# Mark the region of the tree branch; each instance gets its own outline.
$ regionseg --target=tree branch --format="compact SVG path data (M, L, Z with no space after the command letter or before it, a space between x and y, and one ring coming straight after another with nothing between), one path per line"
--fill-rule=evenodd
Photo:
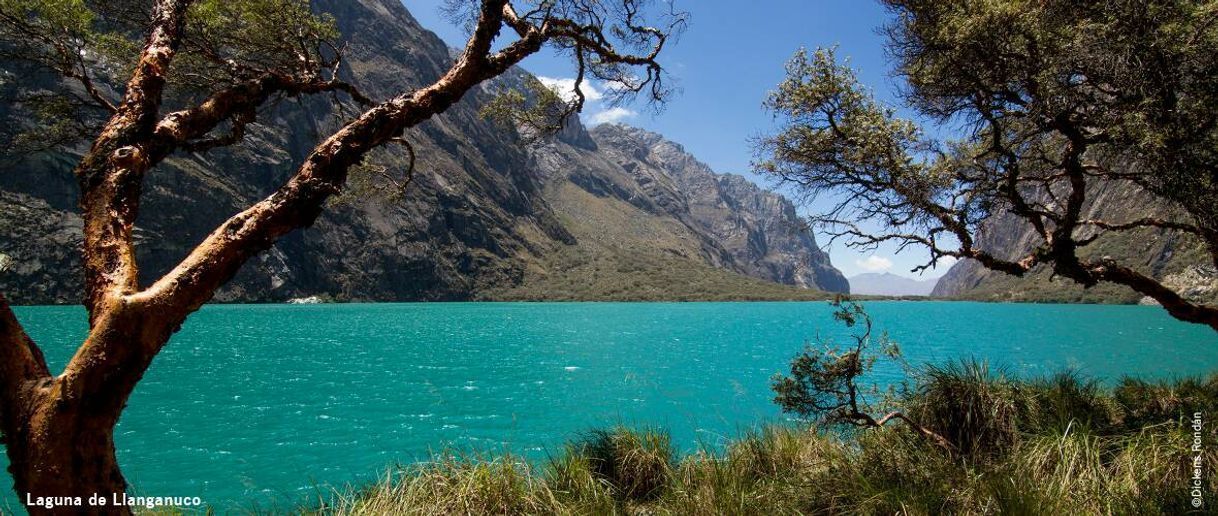
M166 76L180 41L190 0L158 0L154 7L153 22L144 47L130 79L122 102L76 170L82 193L81 203L84 221L84 259L86 294L85 305L89 309L91 324L95 322L105 299L116 299L139 288L132 232L137 213L143 175L151 164L144 144L152 131L161 105Z
M401 95L370 109L317 146L288 182L272 195L229 219L215 230L175 268L133 299L162 307L176 318L182 318L211 298L217 288L230 279L245 261L271 246L282 236L296 229L310 225L320 213L326 199L341 191L349 168L360 161L368 151L399 137L404 129L418 124L454 104L473 86L500 73L540 47L539 41L530 53L522 46L511 46L497 54L501 59L492 60L487 57L502 21L506 0L486 0L482 4L479 22L462 55L445 75L428 87Z
M1138 292L1155 300L1174 317L1183 321L1204 324L1218 331L1218 307L1204 305L1190 301L1157 280L1128 267L1122 266L1110 259L1104 259L1093 263L1083 262L1079 265L1095 280L1107 281L1127 286Z
M20 403L22 397L26 395L27 388L31 383L50 379L50 373L42 352L38 346L30 339L16 318L3 294L0 294L0 429L10 426L4 421L13 411L21 410Z
M203 150L236 143L241 139L244 125L253 121L255 110L273 96L279 94L288 96L341 91L347 93L360 104L368 105L373 103L353 85L336 79L301 78L284 74L267 72L258 77L224 89L214 93L194 107L174 112L163 117L155 126L150 159L153 165L159 162L176 148L182 147L192 151ZM201 142L193 141L203 138L225 120L233 120L233 134Z
M1114 223L1096 219L1087 219L1079 221L1079 225L1091 225L1105 230L1114 231L1124 231L1142 228L1155 228L1175 230L1193 234L1201 236L1205 233L1203 229L1194 225L1176 222L1165 219L1153 217L1146 217L1122 223Z
M87 65L83 60L83 55L80 59L80 72L69 70L64 73L66 77L77 79L81 84L90 98L99 106L112 113L117 111L118 108L103 95L100 92L91 78L87 69Z
M919 424L899 411L894 411L884 416L877 420L868 417L873 425L877 427L883 427L889 420L898 419L903 421L917 432L925 437L929 438L939 446L949 452L954 451L954 448L948 440L939 434Z

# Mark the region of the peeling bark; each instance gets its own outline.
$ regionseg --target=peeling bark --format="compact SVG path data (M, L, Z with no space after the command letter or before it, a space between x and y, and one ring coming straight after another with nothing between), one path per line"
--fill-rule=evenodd
M166 74L177 49L191 0L159 0L155 6L152 27L138 62L127 85L122 102L76 170L82 193L81 207L84 221L84 257L86 296L91 322L96 321L99 307L105 297L132 293L139 287L132 232L138 210L143 175L151 165L146 144L155 126L166 81Z

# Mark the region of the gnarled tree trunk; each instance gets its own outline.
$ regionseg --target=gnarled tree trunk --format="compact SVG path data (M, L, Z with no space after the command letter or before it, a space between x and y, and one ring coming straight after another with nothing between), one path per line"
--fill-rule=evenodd
M61 514L65 512L103 514L130 513L129 508L112 506L116 494L121 501L126 485L116 459L111 417L94 413L79 403L52 403L47 400L34 412L32 420L16 424L21 430L6 429L6 446L15 488L23 503L32 503L25 508L31 513ZM49 509L38 502L40 498L80 499L84 504L74 508L71 501L57 509ZM90 498L96 496L107 500L107 506L90 505Z
M37 504L38 498L81 498L85 504L70 511L109 514L130 512L130 508L112 505L115 499L123 499L126 485L115 456L114 429L127 400L157 351L170 336L167 324L175 325L181 319L153 317L153 312L135 303L108 304L97 316L90 336L60 376L51 377L41 354L21 329L4 299L0 297L0 360L4 361L3 391L0 395L0 429L3 433L15 489L22 503L35 502L25 507L32 513L63 513L64 509L53 510ZM106 505L89 506L88 499L95 495L108 500Z

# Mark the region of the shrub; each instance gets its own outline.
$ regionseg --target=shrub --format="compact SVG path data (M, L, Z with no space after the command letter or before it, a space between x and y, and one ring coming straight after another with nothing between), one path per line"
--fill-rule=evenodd
M1026 383L1026 412L1020 416L1020 428L1026 432L1054 431L1061 432L1071 426L1082 426L1098 432L1105 432L1113 425L1116 414L1115 402L1102 392L1098 381L1091 379L1084 379L1076 371L1066 371L1052 375L1045 379L1034 380Z
M587 466L597 477L606 481L620 498L630 500L648 500L659 496L672 479L674 454L669 435L665 432L647 429L636 431L620 426L610 430L593 430L580 441L570 447L567 454L586 462Z
M1114 391L1115 400L1123 414L1123 425L1129 429L1140 428L1147 425L1170 421L1191 420L1193 412L1218 413L1218 374L1214 374L1207 379L1187 378L1173 382L1159 382L1153 383L1138 379L1124 378Z
M1001 370L993 371L986 363L973 360L966 360L941 366L928 366L918 375L918 387L906 396L912 417L937 432L950 442L955 450L969 457L980 457L1003 453L1016 442L1018 435L1017 419L1021 411L1023 399L1020 386Z
M545 484L533 472L528 463L509 456L493 459L443 454L431 462L405 467L386 475L382 481L367 489L340 494L331 505L317 512L328 514L365 515L408 514L522 514L553 513L559 506Z
M820 349L809 345L791 361L789 377L777 373L772 379L771 387L776 394L774 401L786 412L831 427L882 428L888 421L901 420L920 435L945 448L950 448L950 443L935 432L899 411L892 411L877 417L869 413L884 405L870 400L867 394L878 394L881 390L875 385L865 388L858 385L859 379L871 370L880 355L899 362L900 354L898 347L884 334L872 341L873 321L859 304L839 297L831 303L836 309L833 317L850 329L860 324L860 330L851 336L854 344L840 349L830 341L820 340ZM891 398L894 391L890 390L886 397ZM872 348L879 346L879 354Z

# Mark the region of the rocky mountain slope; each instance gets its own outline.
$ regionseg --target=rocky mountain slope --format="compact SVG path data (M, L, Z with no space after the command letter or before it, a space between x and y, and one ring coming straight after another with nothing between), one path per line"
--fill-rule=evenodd
M271 301L315 295L351 300L434 300L492 298L550 298L613 299L633 296L643 298L796 297L818 289L843 291L849 287L799 223L789 202L738 177L717 175L660 136L622 127L602 127L589 132L575 122L558 138L538 146L524 146L515 131L479 117L479 108L494 96L493 86L473 92L444 114L406 133L419 155L414 181L403 195L395 195L356 174L355 184L309 229L294 233L247 266L216 298L222 301ZM178 155L149 175L137 233L142 275L147 281L169 269L218 223L280 185L320 137L341 120L329 99L311 99L284 103L266 115L274 123L252 126L243 145L204 155ZM0 171L0 251L10 263L0 278L0 288L17 303L70 303L79 301L79 225L73 169L80 147L10 160ZM349 41L346 75L372 98L433 81L451 62L451 52L437 36L421 27L397 0L314 0L317 10L332 13ZM372 167L399 174L406 164L401 149L388 148L373 155ZM20 109L4 110L7 124L22 124ZM573 291L557 288L562 281L582 285Z
M824 297L819 291L847 292L849 287L796 215L793 204L779 195L763 190L741 176L714 173L677 144L656 134L623 125L602 125L587 131L576 121L555 140L531 149L544 183L543 194L566 228L576 236L576 245L557 248L528 271L522 284L496 291L493 296L511 299L779 299ZM813 290L776 290L756 279Z
M1218 277L1197 242L1177 232L1147 228L1118 234L1106 235L1085 249L1083 256L1110 256L1163 280L1170 286L1197 300L1218 301ZM933 291L933 296L1000 301L1136 303L1142 300L1142 296L1125 287L1106 283L1087 289L1069 280L1053 276L1047 268L1040 268L1022 279L986 269L973 260L961 260L941 278ZM1167 208L1147 194L1127 185L1109 183L1093 185L1084 218L1124 221L1166 213ZM1013 215L1005 214L987 220L976 243L982 248L993 250L1002 257L1011 258L1027 252L1037 241L1037 236L1029 225Z

